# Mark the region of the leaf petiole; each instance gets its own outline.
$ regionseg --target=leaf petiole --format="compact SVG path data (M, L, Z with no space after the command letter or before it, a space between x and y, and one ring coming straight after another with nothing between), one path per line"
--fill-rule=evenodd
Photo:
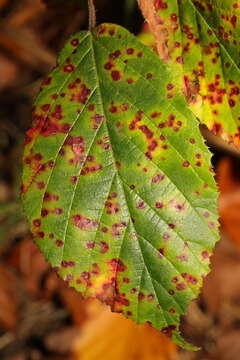
M91 31L95 28L96 24L96 12L93 0L88 0L89 19L89 31Z

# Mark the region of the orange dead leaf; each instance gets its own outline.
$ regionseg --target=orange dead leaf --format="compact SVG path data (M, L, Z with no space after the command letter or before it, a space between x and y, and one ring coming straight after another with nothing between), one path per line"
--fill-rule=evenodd
M100 359L109 360L121 360L125 359L130 360L170 360L177 359L177 349L175 344L164 335L147 325L136 325L133 321L126 319L120 315L111 313L106 307L95 301L90 301L89 305L90 319L83 328L79 338L76 342L74 348L74 352L77 359L86 360L96 360Z

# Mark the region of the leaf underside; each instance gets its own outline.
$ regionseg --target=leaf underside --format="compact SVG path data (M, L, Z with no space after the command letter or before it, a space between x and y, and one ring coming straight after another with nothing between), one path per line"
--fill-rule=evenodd
M193 112L208 128L228 142L233 143L238 147L240 146L240 32L240 4L234 0L173 0L169 1L161 0L138 0L144 15L157 39L158 49L161 58L168 63L172 70L177 74L176 79L183 79L183 83L185 96Z
M57 66L43 82L41 90L33 109L33 124L26 137L22 193L24 205L36 242L48 260L64 280L87 297L95 297L111 306L112 311L120 312L139 323L148 323L172 337L180 346L188 346L181 337L178 330L180 318L191 300L197 297L204 277L209 272L209 258L218 236L216 208L217 193L210 165L210 154L200 135L197 121L188 109L184 99L172 85L172 74L156 55L127 31L117 25L102 24L92 33L83 31L73 36L61 52Z

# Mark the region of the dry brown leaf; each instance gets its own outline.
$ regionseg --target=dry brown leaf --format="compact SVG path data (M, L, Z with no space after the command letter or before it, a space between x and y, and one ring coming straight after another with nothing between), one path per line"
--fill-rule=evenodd
M0 80L0 90L2 90L6 87L10 86L13 82L17 74L18 70L17 65L7 57L1 54L0 55L0 71L1 75Z
M231 330L230 332L224 333L223 333L221 337L219 337L217 344L217 350L216 352L217 354L215 358L217 360L235 360L239 359L240 347L240 341L239 343L240 335L240 331L238 330Z
M4 328L8 330L13 330L17 323L17 297L15 292L16 284L16 280L14 276L7 270L4 264L0 263L0 327Z
M15 12L14 11L8 22L8 26L13 27L19 27L25 24L39 16L45 9L45 7L41 0L34 0L36 1L30 3L29 6L22 7L21 5Z
M0 0L0 9L4 8L9 2L9 0Z
M43 72L49 70L49 67L55 65L55 56L46 46L42 45L37 35L32 31L27 28L21 27L17 28L12 28L6 25L1 28L0 35L0 45L6 52L11 54L11 56L17 59L21 63L33 69L37 70L41 69Z
M220 163L217 169L217 175L218 183L221 194L219 198L219 211L221 218L221 222L223 226L223 229L227 234L229 238L239 245L240 245L240 180L236 179L233 174L233 164L231 161L231 159L226 157Z
M79 336L79 328L77 327L65 327L63 328L57 329L57 330L49 334L44 340L45 347L51 352L55 352L59 354L65 354L72 350L72 346L74 341L77 336Z
M133 321L126 319L120 315L111 313L107 308L95 301L90 301L89 305L90 319L84 326L80 335L74 346L74 353L77 359L86 360L97 360L101 359L108 360L170 360L177 359L177 349L175 344L164 335L147 325L136 325Z
M240 276L240 253L236 249L235 244L228 241L228 239L223 237L216 249L212 259L211 266L212 270L211 272L204 281L203 294L206 305L209 311L213 314L217 315L222 318L221 322L227 323L233 318L237 319L237 316L240 320L240 311L238 315L234 314L234 306L239 304L240 294L240 284L239 280ZM227 307L229 311L226 311Z
M73 322L76 326L80 326L86 318L86 301L83 300L80 293L78 293L75 289L67 287L66 283L65 283L59 279L61 283L60 294L61 299L65 307L70 311Z
M20 242L14 249L11 254L9 258L9 263L14 266L21 275L21 278L24 283L26 290L31 294L36 296L40 295L41 291L40 286L41 280L44 274L49 269L49 265L45 262L44 257L33 242L31 237L28 237Z

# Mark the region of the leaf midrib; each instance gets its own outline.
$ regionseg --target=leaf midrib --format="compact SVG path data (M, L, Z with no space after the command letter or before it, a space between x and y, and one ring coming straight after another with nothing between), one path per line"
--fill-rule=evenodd
M131 216L126 195L124 188L124 186L122 186L122 181L124 182L121 177L117 169L116 169L119 180L120 185L122 189L122 192L124 196L127 207L128 215L132 225L135 231L139 236L143 238L138 232L135 227L133 222L131 220ZM157 295L153 281L154 279L157 283L159 281L151 277L148 267L145 261L141 247L139 240L138 243L139 249L141 252L141 254L143 262L144 267L143 272L145 267L150 279L156 296L159 302L159 299ZM93 57L95 66L94 67L96 71L97 87L99 88L99 92L101 99L101 104L104 104L102 96L101 87L98 79L99 79L98 69L95 58L95 54L93 42L93 37L92 39ZM106 126L108 131L108 135L111 140L110 132L107 123L107 118L105 112L104 106L102 106L102 110L104 115L105 115ZM181 277L184 280L180 272L171 261L167 258L166 258L168 262L172 265L174 269ZM119 259L121 254L123 243L123 238L122 240L119 253ZM194 297L198 295L194 293L194 292L192 288L188 286L188 289L193 293ZM115 157L112 148L111 149L112 157L113 157L115 164L116 162ZM179 307L183 310L183 309L178 301L174 298L174 300ZM168 323L165 316L163 311L162 313L166 323L167 325ZM144 238L151 246L153 246L149 241ZM141 278L140 281L139 289L141 289ZM116 270L114 276L116 279L117 272L116 274ZM182 193L178 188L178 190L182 195ZM198 216L203 220L199 215L197 211ZM164 288L167 293L167 290L164 286ZM149 204L147 205L152 209ZM192 206L190 208L194 209ZM178 233L176 235L180 236ZM195 256L193 257L197 260ZM202 265L199 261L198 263ZM160 285L163 287L162 283ZM138 318L138 313L137 315L137 320ZM172 182L170 178L170 182ZM158 213L157 215L160 217ZM140 301L138 301L139 305ZM159 168L156 164L155 165ZM155 87L154 90L156 90ZM153 248L156 250L154 247Z
M109 138L111 139L110 134L107 123L107 120L104 107L103 104L103 99L100 85L99 78L98 70L95 57L95 52L93 42L93 36L91 33L91 40L93 59L94 67L96 75L96 79L97 87L99 90L99 94L101 99L101 103L102 113L104 114L106 126ZM119 259L122 251L123 243L124 236L123 239L122 239L119 251L118 257ZM110 146L110 149L114 163L115 165L116 163L116 162L112 148ZM116 267L113 275L116 280L117 277L117 267ZM122 185L120 181L120 185L122 189L122 193L124 194L125 199L125 203L126 201L125 193ZM127 205L128 217L129 215L129 222L131 218L128 207ZM116 167L116 172L118 176L119 176L117 168ZM126 232L127 226L125 229L124 235L125 237ZM131 222L133 227L134 227L133 223Z
M96 77L97 81L97 85L99 89L99 93L102 101L101 101L101 105L104 116L105 114L105 110L103 105L102 104L104 104L103 101L100 84L98 78L99 80L98 70L95 58L95 54L93 42L93 37L91 37L91 40L93 52L93 60L95 65ZM116 169L119 180L119 185L121 186L122 192L123 195L125 200L126 206L128 212L129 222L130 220L133 227L133 228L137 234L137 232L131 219L131 216L128 205L124 188L122 185L120 177L117 169ZM143 269L142 267L142 275L144 270L144 269L148 269L144 259L140 245L138 240L138 246L141 253ZM138 322L139 316L139 306L140 302L138 299L137 304L137 313L136 317ZM118 256L118 258L120 258L124 241L122 239ZM107 119L105 115L106 123L106 125L109 137L111 140L110 132L107 123ZM114 162L116 165L116 162L113 150L111 147L111 151ZM166 324L168 324L167 320L163 311L162 310L163 320L164 318ZM141 276L139 284L139 292L141 289L142 276ZM117 268L115 269L114 278L118 277L117 276ZM127 227L126 228L124 234L125 237ZM152 283L152 280L150 276L151 281Z

